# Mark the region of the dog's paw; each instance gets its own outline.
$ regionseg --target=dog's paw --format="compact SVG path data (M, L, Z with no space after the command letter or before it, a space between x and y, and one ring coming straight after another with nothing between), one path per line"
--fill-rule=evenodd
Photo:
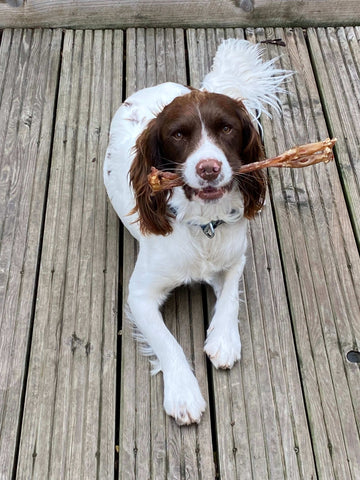
M214 366L218 369L228 369L232 368L235 362L241 359L241 345L240 336L237 328L233 330L222 330L219 328L209 328L207 337L204 348L205 353L207 354Z
M193 423L199 423L203 412L205 411L206 403L202 396L198 383L190 368L188 372L180 372L176 375L168 376L164 376L164 408L167 414L173 417L178 425L189 425Z

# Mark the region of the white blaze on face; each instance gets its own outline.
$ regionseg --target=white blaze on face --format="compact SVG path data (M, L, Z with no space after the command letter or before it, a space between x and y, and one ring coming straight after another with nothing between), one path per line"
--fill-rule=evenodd
M193 152L187 159L184 166L183 176L186 184L195 189L200 189L209 186L220 188L228 184L232 178L232 170L223 151L209 137L203 125L201 138L199 143ZM215 160L221 164L221 170L215 181L208 182L199 176L197 172L197 165L202 161L210 159Z

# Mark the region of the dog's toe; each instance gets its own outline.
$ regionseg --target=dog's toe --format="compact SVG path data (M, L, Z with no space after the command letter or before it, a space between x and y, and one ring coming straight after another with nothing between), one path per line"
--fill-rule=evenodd
M205 343L204 350L213 364L218 369L228 369L232 368L235 362L241 359L241 344L238 332L218 332L215 328L209 332L209 333Z
M202 396L198 383L194 376L191 372L184 375L179 375L177 378L165 381L164 402L164 408L167 414L173 417L178 425L189 425L193 423L199 423L202 415L206 407L206 403Z

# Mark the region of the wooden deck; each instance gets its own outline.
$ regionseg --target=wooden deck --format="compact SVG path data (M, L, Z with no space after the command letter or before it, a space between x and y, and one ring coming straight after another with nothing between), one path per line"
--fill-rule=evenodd
M151 26L164 27L227 27L281 26L291 27L360 25L360 8L358 0L212 0L64 0L0 0L0 28L15 27L30 27L107 28L147 27ZM18 5L17 9L10 5Z
M341 28L233 29L130 28L122 30L5 29L1 36L0 55L0 479L125 479L279 480L284 479L360 480L360 128L360 27ZM162 374L150 377L148 360L139 354L124 314L127 285L136 257L137 245L121 227L107 200L102 181L102 166L111 118L124 97L138 89L169 80L198 86L222 38L237 36L254 42L281 37L287 46L263 44L268 59L280 55L279 64L297 72L287 86L290 94L283 94L283 115L262 119L266 152L270 156L295 144L337 136L336 162L298 171L270 171L268 204L251 224L240 321L243 358L231 371L214 371L202 352L204 333L213 304L212 294L204 285L178 289L164 307L167 325L176 335L192 363L209 408L198 426L180 428L162 412Z

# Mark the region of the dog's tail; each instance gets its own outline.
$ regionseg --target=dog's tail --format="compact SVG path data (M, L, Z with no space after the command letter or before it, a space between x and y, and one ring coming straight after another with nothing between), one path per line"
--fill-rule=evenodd
M261 112L270 115L268 109L269 105L276 111L280 111L280 102L277 94L287 91L280 85L295 72L276 68L275 64L278 58L263 62L261 57L263 52L259 44L253 44L246 40L234 39L226 39L219 47L214 58L212 68L202 81L201 89L211 92L221 93L236 99L241 99L249 112L257 122Z

